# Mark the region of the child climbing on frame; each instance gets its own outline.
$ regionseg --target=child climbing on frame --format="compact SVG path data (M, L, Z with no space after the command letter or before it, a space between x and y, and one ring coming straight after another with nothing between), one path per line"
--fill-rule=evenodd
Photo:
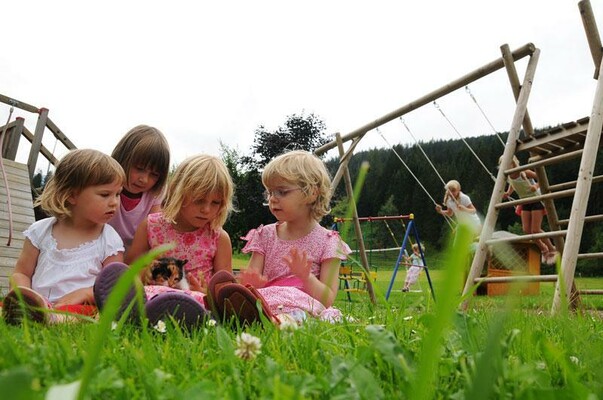
M535 171L528 169L521 171L516 171L508 175L507 180L509 184L508 188L503 194L503 199L509 198L515 191L521 199L538 196L541 194L537 179L537 175ZM543 233L542 223L545 213L545 208L542 202L538 201L521 204L520 217L521 215L522 229L525 234ZM555 247L549 238L544 238L540 239L534 239L541 251L541 262L550 265L554 264L558 254ZM514 155L510 168L516 168L521 165L517 157ZM499 160L499 165L502 161L502 156Z

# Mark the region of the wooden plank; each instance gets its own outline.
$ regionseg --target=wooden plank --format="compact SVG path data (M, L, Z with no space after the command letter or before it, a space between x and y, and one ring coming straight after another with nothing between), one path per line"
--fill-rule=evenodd
M8 277L12 272L23 247L24 239L22 232L35 221L28 169L26 165L9 160L3 159L3 163L8 177L8 183L11 200L12 222L12 237L10 246L7 246L9 231L9 219L7 190L3 179L0 179L0 292L4 292L8 291Z
M474 279L474 283L500 283L523 282L557 282L558 278L558 275L513 275L509 276L489 277L480 277Z

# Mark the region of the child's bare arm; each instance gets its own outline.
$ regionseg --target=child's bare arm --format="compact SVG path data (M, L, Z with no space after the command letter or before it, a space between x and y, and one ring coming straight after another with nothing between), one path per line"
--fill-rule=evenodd
M336 258L324 260L321 265L320 279L311 273L311 261L309 260L306 252L293 248L288 256L284 259L293 274L302 280L305 290L314 298L319 301L326 307L330 307L333 303L337 294L338 284L338 273L340 260Z
M147 234L147 229L148 223L146 217L139 225L134 236L133 240L131 245L127 251L124 258L126 264L130 264L138 258L150 250Z
M82 288L69 293L65 295L59 299L54 303L54 307L58 307L66 305L92 304L95 304L92 286L87 288Z
M37 264L37 260L40 252L31 242L30 240L26 238L23 247L12 274L11 279L11 286L23 286L31 288L31 280Z
M103 266L104 267L113 262L123 262L124 258L123 252L118 252L117 254L110 256L105 259L102 264Z
M213 269L214 273L220 270L225 270L232 273L232 246L230 238L227 232L222 229L219 236L218 240L216 253L214 257L213 264Z

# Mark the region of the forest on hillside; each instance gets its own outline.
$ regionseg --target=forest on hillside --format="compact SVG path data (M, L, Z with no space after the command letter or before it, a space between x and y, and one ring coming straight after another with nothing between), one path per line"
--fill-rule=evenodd
M435 202L441 203L444 195L444 183L454 178L461 183L462 191L469 195L481 216L486 215L494 183L492 176L496 177L498 159L505 148L495 134L459 140L437 140L405 146L400 145L384 149L374 149L354 154L349 165L352 180L356 178L362 162L367 161L370 165L357 206L359 216L399 215L414 214L421 241L441 249L450 230L444 218L435 212ZM549 184L575 181L578 175L579 159L575 159L546 168ZM586 223L580 252L603 252L603 228L600 224ZM521 234L520 219L511 208L501 209L496 229ZM603 187L594 183L591 190L587 215L603 214ZM364 230L381 233L372 233L372 247L377 248L393 247L389 229L376 226ZM560 220L568 217L573 197L554 200ZM596 268L596 260L578 263L586 270ZM333 159L327 162L333 174L337 170L338 161ZM344 187L341 183L337 189L337 199L345 196ZM595 176L603 174L603 163L597 162ZM519 153L518 157L522 164L527 163L528 154ZM402 238L399 226L396 230L396 236ZM603 153L600 149L597 160L602 160ZM501 134L505 142L507 134ZM544 227L548 229L545 218Z

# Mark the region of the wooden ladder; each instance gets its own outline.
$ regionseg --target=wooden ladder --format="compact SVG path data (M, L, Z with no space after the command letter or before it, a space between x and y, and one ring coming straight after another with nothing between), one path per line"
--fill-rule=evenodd
M526 107L533 76L529 67L523 83L520 87L512 62L506 65L517 102L517 106L490 201L479 242L462 295L470 294L475 284L484 282L555 281L556 285L552 307L552 314L559 313L564 303L574 307L579 303L580 294L603 294L603 290L578 291L574 282L577 259L603 258L603 252L579 254L580 243L585 223L603 222L603 215L586 215L592 183L602 183L603 176L593 176L603 127L603 80L599 72L602 64L601 43L589 2L581 1L579 5L594 61L597 84L591 116L557 127L535 136ZM524 277L515 276L490 278L481 276L490 246L500 243L539 239L550 237L561 254L560 261L561 280L557 275L544 275ZM546 208L550 232L494 239L492 237L500 209L530 202L541 200ZM506 202L502 202L507 176L511 173L526 169L536 170L541 191L540 196ZM580 165L577 180L549 185L545 167L563 163L580 158ZM573 196L569 217L560 220L553 200ZM530 153L528 163L511 169L513 156L522 152ZM520 138L520 126L524 127L525 136ZM462 303L465 309L469 300Z

